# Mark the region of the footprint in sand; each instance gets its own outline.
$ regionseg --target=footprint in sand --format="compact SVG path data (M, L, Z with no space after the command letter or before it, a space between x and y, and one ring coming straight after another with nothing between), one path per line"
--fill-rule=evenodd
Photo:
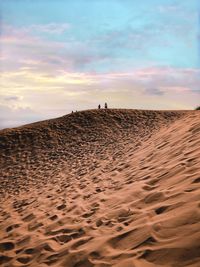
M162 206L160 207L155 209L155 213L158 215L163 213L170 207L168 206Z
M21 224L13 224L11 225L6 228L6 232L10 232L15 229L21 226L19 225Z
M14 258L4 255L0 255L0 264L2 264L7 263L13 259Z
M3 242L1 243L0 244L0 252L4 252L7 251L12 250L16 247L15 246L13 242Z
M32 213L29 214L22 218L23 221L25 222L29 222L37 217Z
M62 204L58 206L57 207L58 210L62 210L66 208L66 204Z

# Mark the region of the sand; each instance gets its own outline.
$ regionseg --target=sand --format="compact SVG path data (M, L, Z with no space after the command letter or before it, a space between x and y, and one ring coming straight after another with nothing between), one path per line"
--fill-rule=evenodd
M152 267L156 266L173 267L200 267L200 261L200 111L152 111L111 109L113 110L93 110L74 113L55 119L0 131L1 160L0 187L0 265L6 267L22 266L105 267L109 266L122 267Z

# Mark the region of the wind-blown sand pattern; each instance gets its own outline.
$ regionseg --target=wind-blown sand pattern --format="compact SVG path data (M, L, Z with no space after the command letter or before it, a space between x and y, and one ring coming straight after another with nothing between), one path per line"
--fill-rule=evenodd
M1 160L0 191L1 195L0 216L0 265L9 267L20 266L34 266L105 267L109 266L138 267L170 266L175 267L200 267L200 121L200 111L155 111L113 110L94 110L74 113L60 118L36 123L12 129L5 129L0 132Z

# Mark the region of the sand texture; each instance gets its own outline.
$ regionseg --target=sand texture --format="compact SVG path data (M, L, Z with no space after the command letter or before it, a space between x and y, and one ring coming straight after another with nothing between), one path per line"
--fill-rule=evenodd
M200 111L151 111L110 109L112 110L93 110L74 113L55 119L0 131L0 266L9 267L21 266L40 267L50 266L77 267L122 267L200 267Z

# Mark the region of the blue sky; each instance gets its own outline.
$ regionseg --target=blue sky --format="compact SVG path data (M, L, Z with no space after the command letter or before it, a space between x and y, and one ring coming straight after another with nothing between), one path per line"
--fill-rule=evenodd
M78 110L96 107L98 103L108 101L111 107L158 109L190 109L199 104L200 96L200 78L199 37L199 0L112 0L56 0L37 0L33 1L25 0L8 0L0 2L1 22L1 41L0 45L1 71L1 83L2 91L0 95L1 119L0 117L1 128L18 125L45 118L49 118L62 115L74 109Z

